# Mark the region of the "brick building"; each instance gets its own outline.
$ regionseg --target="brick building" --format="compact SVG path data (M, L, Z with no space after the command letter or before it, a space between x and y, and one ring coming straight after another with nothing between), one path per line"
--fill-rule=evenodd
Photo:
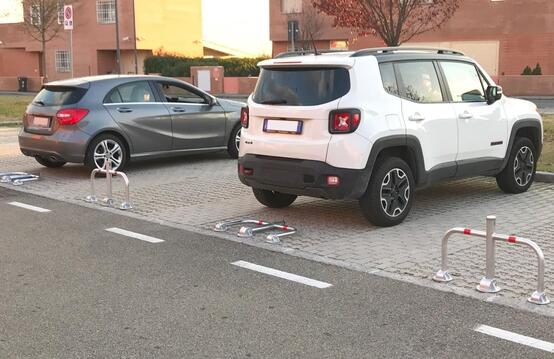
M454 16L438 30L424 34L413 39L406 45L416 45L455 48L475 58L495 77L505 75L519 75L526 65L533 67L539 62L544 74L554 75L554 0L463 0L459 9ZM302 15L311 0L270 0L270 37L273 42L273 55L291 49L291 43L288 38L288 29L295 26L302 27L306 17ZM331 19L326 18L323 22L315 43L318 48L347 48L352 50L385 45L380 39L370 36L354 40L348 29L333 28Z
M142 72L144 59L158 49L190 56L203 56L201 13L201 0L164 0L160 2L149 0L118 0L119 26L119 37L121 52L121 73L135 73L135 62L134 49L136 44L138 59L138 72ZM61 30L58 36L46 44L46 63L48 80L53 80L71 77L72 71L75 77L116 72L115 0L73 0L74 12L73 53L70 44L70 32ZM0 23L0 78L14 76L40 77L41 44L24 32L21 18L14 21L12 15L10 23ZM22 16L29 16L24 11L32 11L25 0L0 0L6 2L11 1ZM62 24L64 0L60 0L59 5L60 13L58 23Z

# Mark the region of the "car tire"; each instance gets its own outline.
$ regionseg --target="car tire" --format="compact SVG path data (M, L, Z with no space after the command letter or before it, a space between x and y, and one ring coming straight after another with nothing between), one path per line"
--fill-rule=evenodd
M391 157L378 161L365 193L359 200L360 207L363 214L370 222L377 226L386 227L393 226L401 223L409 213L412 205L415 185L411 169L406 162L399 158L395 157Z
M43 166L50 168L59 168L65 165L68 162L62 161L54 161L50 159L40 156L35 156L35 160L40 164Z
M254 188L253 187L253 192L256 199L262 204L268 207L273 208L284 208L289 206L296 200L297 196L295 195L288 194L272 191Z
M525 137L520 137L515 140L506 165L504 169L496 176L496 180L499 187L503 192L513 194L522 193L528 190L534 181L537 162L536 150L531 140Z
M86 153L85 164L90 170L103 168L104 159L102 157L105 153L105 149L107 148L111 154L109 155L111 160L113 170L121 171L125 169L129 160L129 156L124 141L118 136L111 134L102 134L93 139L89 145Z
M234 128L231 133L227 147L229 156L234 159L237 159L239 154L240 135L242 128L243 127L239 125Z

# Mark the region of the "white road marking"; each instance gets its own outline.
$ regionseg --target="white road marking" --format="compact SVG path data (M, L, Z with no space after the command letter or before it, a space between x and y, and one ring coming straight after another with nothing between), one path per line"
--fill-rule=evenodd
M10 202L7 204L14 206L26 209L37 212L44 213L51 212L51 210L34 206L18 202Z
M513 342L549 352L554 353L554 343L552 343L533 338L508 331L492 327L485 325L477 325L474 329L475 331L492 336Z
M248 262L240 260L232 263L233 265L266 274L285 279L310 286L316 287L321 289L331 287L332 284L327 283L301 276L282 271Z
M111 228L105 229L106 231L117 234L137 239L151 243L159 243L164 242L164 240L157 238L125 230L120 228L115 227Z

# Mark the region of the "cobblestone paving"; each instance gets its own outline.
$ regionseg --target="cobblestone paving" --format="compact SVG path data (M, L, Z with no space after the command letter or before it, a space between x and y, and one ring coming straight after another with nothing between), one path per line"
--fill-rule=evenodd
M449 261L455 280L447 285L434 284L430 279L440 263L440 244L443 233L449 228L458 226L484 230L486 215L497 214L497 232L522 236L535 240L542 248L547 259L547 293L554 298L554 184L536 183L528 193L517 195L507 195L500 192L492 178L479 178L443 183L417 193L412 213L402 225L390 228L378 228L371 225L360 214L357 201L331 201L302 197L288 209L268 209L257 203L250 190L239 182L236 176L236 163L224 154L214 154L134 163L127 172L131 182L133 211L119 213L237 241L236 228L228 233L218 234L212 231L213 225L220 220L250 218L273 221L284 220L301 231L296 235L284 238L281 244L266 244L263 234L243 242L338 265L444 289L494 302L507 304L549 315L554 315L554 304L540 308L524 302L536 285L536 257L527 247L497 243L497 279L504 290L496 296L479 295L474 289L484 272L484 239L453 236L449 245ZM12 150L0 153L0 171L25 171L41 174L41 181L28 183L21 187L6 186L27 192L86 206L83 199L90 191L89 173L83 166L68 165L60 169L45 169L33 160L18 154ZM115 197L122 200L123 189L114 181ZM106 192L99 180L96 190L102 195Z

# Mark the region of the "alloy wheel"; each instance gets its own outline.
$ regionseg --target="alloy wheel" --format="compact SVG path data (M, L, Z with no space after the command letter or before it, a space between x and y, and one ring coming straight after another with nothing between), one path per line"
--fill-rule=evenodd
M522 146L515 157L514 164L514 177L517 184L522 187L526 186L530 181L532 177L534 169L534 156L532 150L526 146Z
M235 139L235 144L237 152L238 154L240 143L241 133L242 129L239 129L236 134Z
M408 204L410 196L410 186L408 178L406 174L402 169L394 168L387 173L382 182L381 187L380 200L382 208L387 215L391 217L396 217L403 213Z
M95 166L99 169L105 169L109 160L112 170L117 170L120 166L122 162L123 158L123 152L120 145L115 141L110 139L106 139L98 143L94 150L94 160Z

